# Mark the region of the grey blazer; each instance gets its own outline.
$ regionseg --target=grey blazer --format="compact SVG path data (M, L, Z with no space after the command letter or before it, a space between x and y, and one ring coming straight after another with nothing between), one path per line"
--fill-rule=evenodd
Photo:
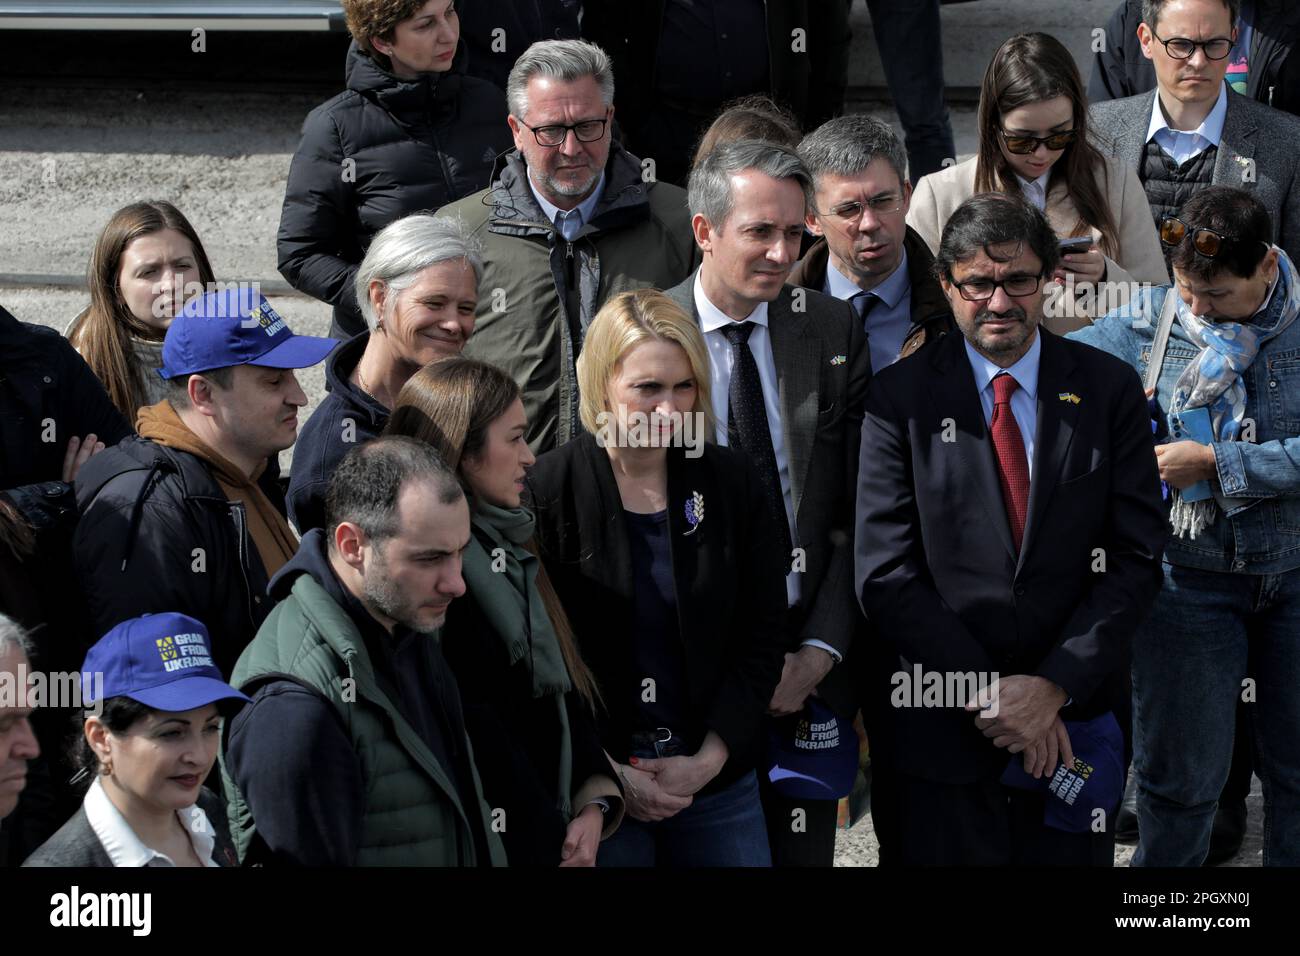
M1269 211L1273 227L1273 239L1294 261L1300 253L1300 119L1229 90L1223 130L1213 173L1213 184L1250 189ZM1140 166L1147 141L1146 135L1157 90L1125 98L1092 104L1088 120L1099 147L1129 165Z
M113 867L112 861L90 824L83 806L75 814L21 865L25 867ZM220 866L238 866L229 835L227 817L224 802L205 787L200 793L197 803L207 816L214 832L213 860Z
M801 581L802 624L798 640L819 639L845 656L863 620L853 584L853 512L864 402L871 371L866 332L849 304L815 291L785 286L769 305L769 334L777 375L783 434L789 462L792 497L800 547L804 548L806 564ZM850 716L858 707L847 667L837 664L818 688L819 695L835 710ZM666 293L699 322L693 294L694 274ZM802 312L795 309L795 294L802 298Z

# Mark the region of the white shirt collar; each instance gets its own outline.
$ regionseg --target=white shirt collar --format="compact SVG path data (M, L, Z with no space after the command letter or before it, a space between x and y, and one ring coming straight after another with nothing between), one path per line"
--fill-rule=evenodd
M104 791L100 776L96 775L83 801L83 807L89 823L115 867L175 866L175 862L165 855L150 848L143 843ZM189 837L197 856L209 868L217 865L212 858L215 843L212 827L203 810L196 805L175 812Z
M886 306L891 309L896 308L903 296L909 289L907 269L907 255L904 249L899 263L891 274L868 293L874 295ZM863 290L839 271L835 266L832 260L828 258L826 288L827 294L845 301L851 300Z
M1016 178L1019 182L1025 198L1041 211L1045 210L1049 179L1052 171L1050 167L1042 175L1033 180L1027 180L1017 174Z
M968 340L964 340L967 355L973 371L978 392L983 392L998 373L1006 372L1015 378L1021 390L1032 400L1036 401L1042 334L1040 329L1035 331L1034 340L1026 354L1010 367L1003 369L975 350Z
M557 223L557 217L561 215L572 215L575 210L579 218L580 226L588 222L603 192L605 181L605 175L602 171L594 187L588 197L571 211L562 210L546 199L533 182L530 169L527 178L530 189L535 199L550 222Z
M695 304L700 317L701 329L706 333L719 330L737 323L715 306L707 297L703 289L701 276L702 270L698 270L694 281L693 292ZM766 328L768 324L768 302L760 302L745 320Z
M1204 120L1194 131L1176 131L1169 127L1160 103L1160 97L1158 89L1153 99L1152 114L1147 131L1146 142L1149 142L1161 129L1168 129L1172 132L1201 137L1213 145L1218 146L1222 136L1227 107L1227 87L1226 81L1221 87L1219 95L1214 106Z

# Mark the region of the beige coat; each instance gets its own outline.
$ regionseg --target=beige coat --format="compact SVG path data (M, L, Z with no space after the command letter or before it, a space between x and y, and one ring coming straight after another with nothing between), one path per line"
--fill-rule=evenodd
M1106 279L1102 288L1088 294L1079 294L1073 302L1061 296L1062 286L1049 288L1044 325L1059 335L1090 324L1091 320L1129 301L1133 283L1169 284L1168 274L1147 198L1136 171L1107 158L1106 196L1119 230L1119 251L1117 259L1106 258ZM936 254L944 225L957 207L975 192L976 157L926 176L916 183L906 221ZM1049 223L1061 238L1081 234L1078 214L1062 182L1054 180L1048 193L1045 212ZM1100 231L1090 227L1088 232L1099 241Z

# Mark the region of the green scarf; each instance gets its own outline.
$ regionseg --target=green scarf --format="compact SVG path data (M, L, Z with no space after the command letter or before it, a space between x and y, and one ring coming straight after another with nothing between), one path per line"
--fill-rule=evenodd
M523 546L533 535L535 517L525 508L503 509L474 498L472 502L472 524L476 532L463 558L462 568L467 590L493 629L491 634L483 637L501 642L511 666L521 664L529 669L533 698L551 697L555 704L560 728L559 807L567 816L571 816L572 772L572 748L565 696L573 687L551 622L535 585L540 560Z

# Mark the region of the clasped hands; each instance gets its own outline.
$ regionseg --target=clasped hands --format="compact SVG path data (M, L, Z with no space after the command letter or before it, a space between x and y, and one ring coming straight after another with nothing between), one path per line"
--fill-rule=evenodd
M1069 697L1062 688L1047 679L1032 675L1013 675L996 680L965 706L966 711L975 713L974 724L994 745L1011 753L1023 753L1025 771L1037 779L1055 772L1059 759L1072 767L1074 757L1068 734L1058 712Z
M719 773L728 758L728 747L715 732L710 731L695 755L654 758L629 758L629 765L616 765L623 784L627 813L634 819L644 822L656 822L669 818L692 804L694 795Z

